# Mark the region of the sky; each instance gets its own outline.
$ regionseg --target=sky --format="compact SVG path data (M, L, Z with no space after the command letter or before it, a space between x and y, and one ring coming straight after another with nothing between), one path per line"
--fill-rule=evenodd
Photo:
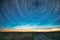
M16 29L21 28L19 29L23 28L22 29L25 27L27 29L31 28L32 30L33 27L38 28L46 28L50 27L48 28L52 27L51 28L55 27L59 27L60 25L60 0L0 0L0 28L16 28L14 29L18 28Z

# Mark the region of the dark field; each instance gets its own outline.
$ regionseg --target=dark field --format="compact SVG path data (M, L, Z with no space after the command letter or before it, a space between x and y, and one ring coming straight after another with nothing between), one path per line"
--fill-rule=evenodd
M59 32L49 33L42 33L30 32L31 33L23 32L12 32L8 33L7 31L7 33L3 32L5 33L0 32L0 40L60 40L60 33Z

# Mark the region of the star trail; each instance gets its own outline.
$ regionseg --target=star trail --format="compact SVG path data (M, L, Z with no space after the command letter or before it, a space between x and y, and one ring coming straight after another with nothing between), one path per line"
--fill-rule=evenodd
M22 27L24 27L25 24L27 28L28 26L29 28L31 27L35 27L39 28L37 27L41 28L39 27L44 28L48 28L49 27L50 28L56 27L60 27L60 0L0 0L0 28L16 28L18 27L16 26L20 26L18 28ZM45 26L46 27L44 27L44 26ZM47 27L47 26L48 26L48 27Z

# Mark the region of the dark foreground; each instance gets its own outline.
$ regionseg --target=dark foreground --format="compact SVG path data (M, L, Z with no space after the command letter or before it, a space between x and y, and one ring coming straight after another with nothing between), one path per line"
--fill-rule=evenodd
M60 40L60 33L58 32L50 33L52 32L48 33L44 33L34 32L28 32L30 33L24 32L3 32L5 33L1 32L0 33L0 40Z

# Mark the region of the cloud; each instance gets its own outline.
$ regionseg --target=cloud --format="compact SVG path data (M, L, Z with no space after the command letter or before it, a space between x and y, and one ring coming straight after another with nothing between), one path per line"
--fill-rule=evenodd
M47 28L45 29L50 28L54 28L58 26L44 26L32 25L24 25L20 26L17 26L12 29L27 29L25 30L29 29L27 30L39 29L43 29Z

